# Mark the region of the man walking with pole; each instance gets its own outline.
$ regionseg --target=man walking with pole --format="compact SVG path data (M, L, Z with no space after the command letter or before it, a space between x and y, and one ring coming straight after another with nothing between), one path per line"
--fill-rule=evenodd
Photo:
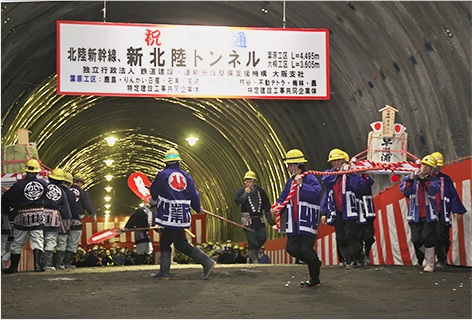
M194 182L190 175L179 167L181 159L176 149L172 148L167 151L164 160L166 165L164 169L157 174L150 187L152 199L157 201L156 223L164 228L160 240L161 251L162 253L159 273L155 274L151 274L151 278L169 279L170 266L171 262L171 244L174 243L176 249L189 256L196 262L203 266L203 273L200 279L203 280L207 278L211 270L217 263L201 250L193 247L189 244L183 230L191 227L191 208L199 213L203 210L201 206L198 192L195 188Z

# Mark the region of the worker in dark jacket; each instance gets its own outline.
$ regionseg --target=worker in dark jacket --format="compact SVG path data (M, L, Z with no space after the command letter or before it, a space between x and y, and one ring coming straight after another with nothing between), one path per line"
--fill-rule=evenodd
M130 217L123 229L125 232L129 229L138 228L149 228L154 227L155 212L152 211L149 205L145 202L143 202L143 206L135 210ZM149 229L145 230L138 230L134 231L135 235L136 253L135 264L138 265L144 264L145 258L152 253L153 250L150 236L149 235Z
M14 239L11 248L11 264L9 268L2 271L5 273L16 273L22 252L22 248L26 243L29 234L30 244L34 254L34 269L37 273L43 271L41 263L44 245L44 238L43 234L44 224L44 206L46 198L48 183L37 176L41 169L38 161L31 159L26 163L25 172L27 173L25 178L17 182L8 190L2 195L2 202L5 201L15 209L17 213L14 219Z
M265 191L259 186L257 184L256 174L252 171L248 171L244 176L245 186L239 189L236 194L235 199L236 204L241 208L241 221L242 225L251 228L254 232L244 229L250 252L249 257L252 263L258 263L257 257L260 248L263 246L267 239L266 227L264 220L264 213L270 225L271 218L270 211L271 204Z

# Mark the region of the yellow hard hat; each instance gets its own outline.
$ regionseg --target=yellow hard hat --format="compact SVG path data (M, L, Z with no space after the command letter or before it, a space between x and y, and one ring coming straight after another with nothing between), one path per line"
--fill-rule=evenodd
M435 158L437 165L438 166L444 166L444 159L443 155L439 152L435 152L430 155Z
M168 150L165 155L164 162L178 161L181 160L179 154L175 148L172 148Z
M345 152L343 151L345 161L349 162L349 155Z
M250 179L255 180L257 180L255 172L251 171L250 171L246 172L246 173L244 177L244 180Z
M65 174L64 172L64 178L66 179L64 179L66 182L73 183L73 177L71 173L66 172Z
M59 168L55 168L49 176L50 178L61 181L64 180L65 180L64 173L64 171L63 170Z
M422 159L421 164L425 164L430 166L434 168L437 168L437 163L435 158L431 155L427 155Z
M78 173L74 175L73 176L73 180L77 180L83 183L85 183L85 179L82 174Z
M41 169L38 161L33 159L29 159L31 160L28 160L24 169L24 171L28 172L37 173L41 171Z
M286 164L293 163L304 163L308 161L304 158L304 154L299 150L297 149L293 149L289 151L288 151L284 160Z
M339 149L335 149L337 148L330 150L329 156L327 162L330 162L334 160L344 159L346 158L344 154L345 154L345 152ZM347 157L347 154L346 155Z

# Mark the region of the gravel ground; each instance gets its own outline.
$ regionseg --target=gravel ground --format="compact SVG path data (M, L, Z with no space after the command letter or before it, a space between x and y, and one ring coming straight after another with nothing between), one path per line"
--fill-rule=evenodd
M369 266L360 270L346 270L338 266L324 266L321 271L321 286L308 289L300 288L299 282L307 280L307 267L303 265L217 265L206 281L199 280L202 269L200 265L171 265L171 280L156 280L149 277L159 266L101 267L41 273L29 272L1 275L1 317L30 319L45 318L78 319L179 318L210 318L214 319L267 318L277 319L298 318L373 318L377 319L396 318L462 318L471 319L471 268L449 266L445 270L432 273L423 273L420 266Z

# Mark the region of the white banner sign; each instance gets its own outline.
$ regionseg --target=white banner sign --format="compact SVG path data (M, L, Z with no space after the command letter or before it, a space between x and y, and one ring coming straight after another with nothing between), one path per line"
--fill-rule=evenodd
M156 25L86 22L57 21L57 47L58 94L77 95L133 96L150 97L229 98L272 99L329 99L329 74L328 29L279 29L199 26Z

